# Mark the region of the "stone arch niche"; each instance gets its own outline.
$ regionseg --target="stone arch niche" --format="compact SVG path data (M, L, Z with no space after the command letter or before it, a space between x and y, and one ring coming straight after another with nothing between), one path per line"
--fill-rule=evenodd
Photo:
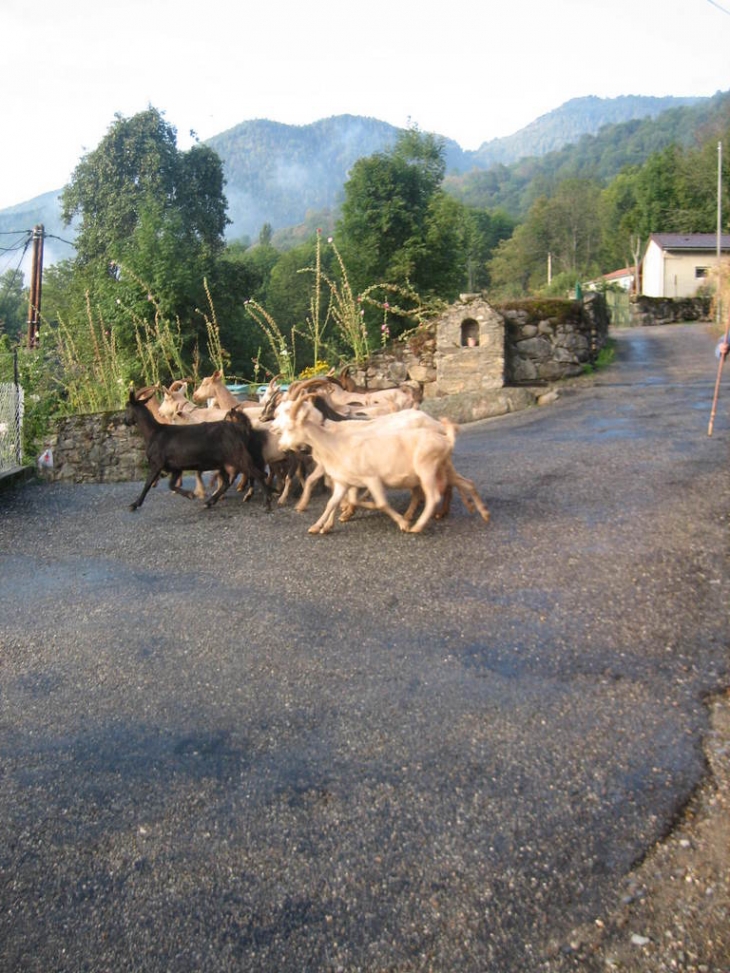
M504 386L504 318L481 296L466 295L443 312L435 322L436 342L435 364L437 373L436 386L432 393L437 396L500 389Z
M476 320L470 317L466 317L461 323L461 347L476 347L480 344L479 324Z

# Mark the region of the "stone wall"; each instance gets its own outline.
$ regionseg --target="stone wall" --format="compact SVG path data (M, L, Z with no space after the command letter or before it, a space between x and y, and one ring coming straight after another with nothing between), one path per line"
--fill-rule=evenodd
M467 422L515 411L541 401L546 383L579 374L596 356L608 336L608 315L604 298L592 294L581 301L522 301L493 308L480 296L465 296L426 328L373 354L365 368L350 370L355 382L376 390L408 382L419 389L423 397L422 407L432 415L447 416L457 422ZM79 483L141 480L147 475L143 440L135 428L123 424L123 411L91 415L63 418L45 445L53 451L53 467L42 472L51 479Z
M501 305L498 309L505 321L505 384L540 384L576 376L584 371L585 366L593 363L608 337L609 315L605 300L600 294L590 294L581 300L546 300L522 301Z
M143 438L135 427L124 425L124 412L107 412L96 414L66 417L58 421L54 434L48 438L46 446L51 449L53 457L53 467L42 471L44 476L54 480L78 483L93 482L123 482L145 479L147 470Z
M482 298L466 297L451 306L425 330L405 342L397 342L371 357L367 368L352 372L357 382L370 388L382 388L410 380L421 385L424 400L449 395L486 393L506 386L532 384L540 385L581 374L586 366L593 363L608 337L609 313L605 298L599 294L589 294L582 300L527 300L492 306Z
M631 326L648 326L669 324L687 321L710 320L712 309L712 299L708 297L697 297L680 299L662 298L656 298L640 295L633 299L630 306Z

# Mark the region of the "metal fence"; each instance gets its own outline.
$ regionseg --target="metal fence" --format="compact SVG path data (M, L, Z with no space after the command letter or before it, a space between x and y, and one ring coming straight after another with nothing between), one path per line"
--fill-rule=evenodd
M630 295L626 291L606 291L605 295L610 315L611 324L615 326L631 326Z
M0 473L22 465L22 443L21 439L23 408L23 390L18 381L17 374L17 359L15 355L2 355L3 360L0 364L0 399ZM7 380L10 375L11 381Z

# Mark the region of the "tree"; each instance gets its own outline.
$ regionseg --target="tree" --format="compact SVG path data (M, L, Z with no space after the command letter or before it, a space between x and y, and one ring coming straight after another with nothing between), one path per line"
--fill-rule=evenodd
M441 189L445 171L443 143L433 136L412 129L401 133L393 149L357 160L345 188L345 197L336 236L354 288L359 291L380 281L403 286L409 284L423 296L453 297L466 280L466 240L462 206Z
M466 209L467 227L467 268L466 291L472 293L486 290L490 287L489 262L500 242L510 238L515 228L515 221L503 211L498 210L491 212L486 210Z
M568 272L578 276L589 273L596 267L600 241L600 226L598 216L598 205L601 189L595 181L583 179L568 179L559 184L545 211L545 228L548 239L548 246L559 271Z
M598 213L598 203L601 191L599 185L591 180L571 179L560 183L552 197L541 197L533 203L523 223L518 226L510 240L501 242L488 266L495 292L504 297L519 297L545 290L548 284L547 264L549 259L553 275L566 275L564 279L575 281L591 275L597 271L600 242L600 223Z
M186 152L177 151L176 132L153 107L127 120L118 114L99 146L80 161L62 195L62 214L66 223L80 217L73 285L76 316L84 316L86 301L113 331L118 345L132 358L140 322L152 325L161 316L172 323L181 335L184 350L190 355L205 349L206 325L202 310L209 304L204 282L216 280L216 267L224 248L224 231L227 223L222 162L213 150L198 144Z
M16 343L23 338L26 326L28 306L28 299L23 286L23 275L21 271L7 270L0 278L0 335L7 335L12 343Z
M80 228L75 242L78 262L82 264L109 259L120 261L128 251L145 209L153 203L161 216L177 213L190 239L213 252L220 252L227 223L222 162L210 148L198 144L184 154L176 149L176 130L164 120L162 113L151 107L129 119L118 114L98 147L82 158L61 196L62 216L67 226L76 216L80 217Z

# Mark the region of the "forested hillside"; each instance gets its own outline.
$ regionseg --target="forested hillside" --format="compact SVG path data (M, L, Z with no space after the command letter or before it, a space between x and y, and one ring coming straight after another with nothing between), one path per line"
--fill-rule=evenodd
M525 212L534 196L569 175L590 173L597 178L608 179L624 165L642 162L653 152L675 140L685 144L716 110L718 99L650 98L627 96L613 99L578 98L545 115L514 135L485 142L477 151L465 151L454 141L444 138L447 190L472 206L503 209L517 216ZM206 141L223 161L229 217L228 239L256 238L265 223L277 232L312 220L316 226L320 213L333 213L342 200L344 183L355 160L392 148L400 130L384 122L359 116L341 115L300 127L263 120L247 121ZM31 226L42 221L48 233L64 237L56 191L0 212L0 233ZM48 255L51 260L62 257L62 248Z
M623 159L640 162L692 128L692 113L712 99L623 97L610 99L592 97L575 99L536 120L517 134L485 143L476 151L465 151L455 142L444 138L447 189L468 203L484 208L502 208L517 216L529 203L523 189L532 177L552 176L555 167L563 169L601 168L601 179L619 172ZM270 223L275 231L304 222L308 213L332 212L339 206L349 170L356 160L388 149L395 143L399 129L374 119L341 115L304 126L290 126L263 120L245 122L207 142L222 158L227 180L231 238L256 235L264 223ZM664 118L669 111L690 113L653 130L656 117ZM543 166L535 162L548 151L563 147L560 153ZM623 125L648 125L638 134ZM592 132L601 132L599 144L592 142ZM493 164L498 160L515 163L507 167ZM625 153L622 147L628 135L631 145ZM608 125L609 136L603 136L602 130ZM514 162L524 156L524 164ZM567 145L579 139L578 146Z
M575 143L584 135L596 135L604 126L620 124L637 119L652 119L671 109L686 106L692 106L707 100L698 98L652 97L628 95L609 99L590 96L572 99L556 109L540 117L512 135L487 141L471 155L473 164L480 169L488 169L498 164L509 165L525 157L539 157Z
M722 129L730 115L730 91L693 104L672 108L652 118L634 119L623 123L606 125L595 135L582 135L575 143L541 156L536 153L509 166L496 165L484 171L472 171L464 175L448 175L445 184L447 190L469 206L490 209L501 208L516 218L521 218L539 195L550 195L560 183L567 179L593 179L605 184L627 166L641 165L652 155L674 144L683 147L689 147L703 141L707 134Z

